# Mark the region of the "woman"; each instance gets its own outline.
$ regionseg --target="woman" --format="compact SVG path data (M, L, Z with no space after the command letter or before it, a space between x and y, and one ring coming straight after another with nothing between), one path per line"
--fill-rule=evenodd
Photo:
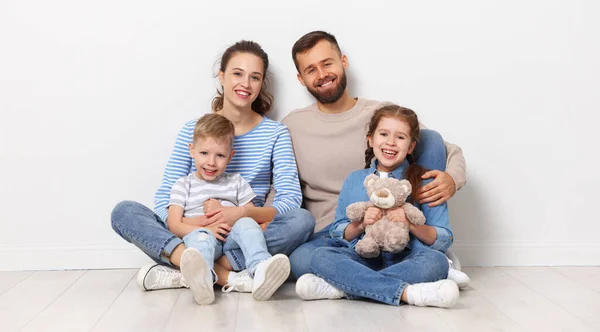
M288 255L312 234L315 222L311 214L300 207L302 199L296 164L288 131L285 126L264 116L272 107L273 98L268 91L265 81L269 64L267 55L257 42L241 41L229 47L222 56L218 77L222 87L212 104L212 111L227 117L235 126L234 148L237 152L225 170L230 173L240 172L258 196L253 200L255 207L245 210L235 207L222 208L217 214L188 219L184 218L183 222L199 227L238 219L244 216L254 218L263 228L270 254L282 253ZM167 209L171 187L177 179L196 171L188 147L192 140L194 125L198 119L192 119L181 129L163 176L163 180L154 198L154 211L136 202L126 201L117 204L112 213L111 220L113 229L122 237L139 248L159 264L150 264L141 268L137 278L139 287L146 290L187 287L178 269L182 252L186 249L181 239L169 231L166 225ZM228 272L245 269L245 262L240 249L228 246L226 241L224 248L225 255L218 260L215 269L218 276L218 284L227 286L226 291L232 290L250 292L253 282L246 273ZM271 207L263 206L272 183L276 193Z

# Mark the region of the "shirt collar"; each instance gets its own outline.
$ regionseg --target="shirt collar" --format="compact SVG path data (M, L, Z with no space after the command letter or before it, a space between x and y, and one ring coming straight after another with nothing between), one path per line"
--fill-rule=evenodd
M388 177L394 178L397 179L403 179L405 171L407 170L410 165L406 159L402 162L402 163L391 172L388 173ZM377 169L378 160L374 158L372 162L369 170L371 174L375 174L379 176L379 172Z

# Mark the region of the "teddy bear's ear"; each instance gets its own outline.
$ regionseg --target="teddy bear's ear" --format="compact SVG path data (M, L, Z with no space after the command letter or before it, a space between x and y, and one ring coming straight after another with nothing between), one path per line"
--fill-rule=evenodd
M370 174L365 178L364 185L365 187L369 187L374 183L377 178L378 180L378 176L374 174Z
M409 181L407 180L402 180L401 182L401 186L404 191L410 193L412 191L412 187Z

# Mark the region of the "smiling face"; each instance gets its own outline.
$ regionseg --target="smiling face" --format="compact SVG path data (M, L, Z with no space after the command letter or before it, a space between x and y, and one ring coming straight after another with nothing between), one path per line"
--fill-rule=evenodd
M391 172L403 162L408 154L411 154L416 144L411 138L411 131L410 126L406 122L394 117L381 117L372 136L368 136L368 140L369 146L373 148L374 155L378 161L377 170L384 172Z
M223 101L223 108L246 108L250 110L252 104L260 94L264 78L264 67L263 60L259 57L250 53L241 53L237 52L229 60L224 71L219 71L219 79L223 89L224 100Z
M348 61L346 55L341 55L338 49L327 40L321 40L312 48L304 52L296 54L296 58L299 73L297 75L298 79L307 89L320 103L325 104L335 103L342 97L346 89L347 83L346 75L345 71L348 66Z
M217 141L211 137L207 137L205 138L198 138L194 143L189 145L190 154L193 159L197 170L196 175L199 179L210 181L215 180L220 175L224 173L227 166L236 151L231 148L231 143L225 140L221 141Z

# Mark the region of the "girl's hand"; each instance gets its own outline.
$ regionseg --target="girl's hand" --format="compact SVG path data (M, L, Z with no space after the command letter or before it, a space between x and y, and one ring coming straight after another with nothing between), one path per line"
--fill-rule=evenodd
M434 178L434 180L420 188L418 192L418 200L420 204L430 203L428 207L435 207L449 200L456 192L456 186L452 177L448 173L437 170L429 171L422 175L422 179Z
M211 230L217 239L224 242L231 229L231 226L224 222L220 222L218 223L214 223L206 227L207 229Z
M377 221L382 218L382 213L380 209L376 207L370 207L365 211L365 215L362 223L364 227L374 224Z
M406 214L403 208L401 207L395 207L397 208L392 208L386 211L386 215L389 220L395 222L400 222L404 223L408 225L409 223L408 218L407 220Z
M214 214L217 210L222 208L222 206L219 201L213 198L210 198L203 203L203 206L205 215L210 215Z

